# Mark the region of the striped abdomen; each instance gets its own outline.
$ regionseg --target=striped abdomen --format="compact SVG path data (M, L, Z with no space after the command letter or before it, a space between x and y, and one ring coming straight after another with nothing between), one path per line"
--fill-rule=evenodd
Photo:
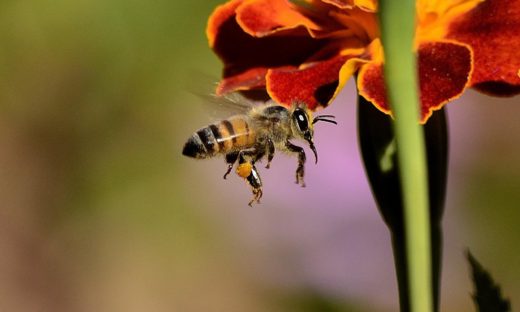
M185 144L183 150L183 155L196 158L205 158L214 156L218 154L225 154L229 152L253 146L256 139L255 133L251 130L248 122L245 116L236 116L231 118L209 126L199 130L192 135Z

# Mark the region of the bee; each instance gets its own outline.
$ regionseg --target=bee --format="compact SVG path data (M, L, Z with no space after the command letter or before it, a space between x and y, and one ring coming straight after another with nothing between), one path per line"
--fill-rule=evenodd
M236 172L238 176L244 178L251 188L253 196L247 205L251 206L254 202L259 203L263 194L261 178L255 164L266 156L267 162L265 167L269 168L276 150L284 152L297 158L296 183L305 188L304 178L306 157L304 149L292 143L292 139L300 139L306 142L314 154L316 164L318 159L317 152L313 140L314 130L313 126L316 122L321 121L338 124L333 120L327 118L336 118L331 115L323 115L313 118L312 113L303 102L296 102L289 108L273 102L269 102L250 107L244 114L238 114L205 127L193 133L186 142L182 150L183 155L198 159L205 159L223 155L228 166L223 177L225 180L237 162Z

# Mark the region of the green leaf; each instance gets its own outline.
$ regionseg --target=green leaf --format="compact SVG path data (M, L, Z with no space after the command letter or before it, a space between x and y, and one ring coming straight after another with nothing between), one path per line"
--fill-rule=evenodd
M478 311L483 312L506 312L511 311L511 306L509 300L503 298L499 286L495 284L491 276L468 250L466 255L471 266L475 290L472 296Z
M395 134L393 130L391 117L382 113L360 95L358 101L358 124L359 142L363 161L370 185L379 210L392 235L392 244L399 290L401 312L410 311L410 303L408 277L408 263L406 259L406 248L404 222L404 209L399 171L400 170L395 148ZM429 195L430 234L431 244L432 295L434 307L433 311L438 311L442 249L442 234L441 219L443 212L446 189L448 162L448 131L445 110L438 110L424 126L424 136L426 147Z

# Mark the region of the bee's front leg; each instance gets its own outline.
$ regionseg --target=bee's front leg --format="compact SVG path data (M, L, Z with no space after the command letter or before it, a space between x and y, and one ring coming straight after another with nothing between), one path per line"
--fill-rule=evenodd
M228 165L227 171L226 172L223 177L225 180L231 171L234 165L234 164L238 158L239 152L235 151L237 152L232 152L225 155L226 161L226 162Z
M298 155L298 166L296 172L296 183L299 184L303 187L305 187L304 176L304 166L306 159L306 155L304 149L301 147L294 145L288 141L285 144L288 151L295 153L299 154Z
M265 168L268 169L270 168L270 164L274 156L275 148L274 144L270 138L269 137L266 141L267 159L267 163Z

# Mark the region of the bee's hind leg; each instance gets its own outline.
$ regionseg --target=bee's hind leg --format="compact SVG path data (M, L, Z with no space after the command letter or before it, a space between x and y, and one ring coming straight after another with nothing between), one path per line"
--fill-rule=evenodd
M251 173L247 178L247 180L250 185L252 189L253 195L253 197L248 204L250 207L254 202L259 203L260 203L260 198L261 198L263 194L262 187L262 183L260 177L256 168L253 164L252 166Z
M233 167L238 158L239 152L237 151L233 152L231 152L225 155L226 161L226 162L228 165L227 171L226 172L223 177L225 180L233 168Z
M305 187L304 176L304 166L306 159L306 155L304 149L301 147L294 145L288 141L286 143L286 148L290 151L297 154L298 156L298 166L296 172L296 184L300 184L303 187Z
M260 199L263 195L261 178L255 166L255 162L263 157L265 149L253 147L253 148L248 149L240 151L238 155L238 165L236 171L238 175L245 179L252 189L253 197L248 204L250 207L255 202L260 204Z
M246 178L250 175L252 168L256 161L260 160L265 154L265 148L261 145L256 145L254 147L242 150L238 152L238 165L236 171L239 176Z

